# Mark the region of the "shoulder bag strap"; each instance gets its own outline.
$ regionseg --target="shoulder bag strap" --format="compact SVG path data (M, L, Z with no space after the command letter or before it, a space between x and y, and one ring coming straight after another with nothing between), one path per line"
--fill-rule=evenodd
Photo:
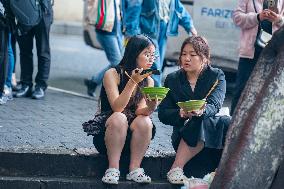
M256 9L255 0L251 0L253 1L254 9L257 14L259 14ZM261 30L262 28L261 21L259 21L259 24L258 24Z
M258 13L256 9L255 0L253 0L253 2L254 8L256 13Z

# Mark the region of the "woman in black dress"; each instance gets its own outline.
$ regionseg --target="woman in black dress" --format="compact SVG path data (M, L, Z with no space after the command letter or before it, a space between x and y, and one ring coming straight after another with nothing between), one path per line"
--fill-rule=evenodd
M148 37L141 35L132 37L128 42L123 58L118 66L110 69L105 73L100 97L101 103L101 113L96 115L94 119L83 124L84 130L90 135L94 135L93 141L95 146L100 153L106 153L108 157L109 167L106 171L102 181L109 184L118 184L120 174L119 167L119 161L122 153L130 154L129 174L127 174L126 179L141 183L147 183L151 182L151 178L145 174L143 168L140 168L140 164L155 133L155 127L149 117L159 104L158 100L152 100L144 98L140 90L141 87L150 86L154 86L154 80L150 77L151 73L141 74L142 70L150 68L155 60L155 47L153 42Z
M205 39L199 36L194 36L186 39L182 45L180 54L179 63L181 68L177 71L168 75L164 85L170 89L166 97L161 103L159 107L159 120L165 124L173 126L172 144L176 152L175 160L170 170L167 175L169 182L175 184L183 184L184 174L183 169L185 164L205 147L221 149L222 148L226 132L231 118L227 116L215 116L221 108L225 97L226 87L226 83L224 74L222 70L210 66L210 56L209 47ZM187 112L177 106L177 102L182 102L190 100L199 100L204 99L214 84L214 83L218 83L206 100L206 105L198 111Z

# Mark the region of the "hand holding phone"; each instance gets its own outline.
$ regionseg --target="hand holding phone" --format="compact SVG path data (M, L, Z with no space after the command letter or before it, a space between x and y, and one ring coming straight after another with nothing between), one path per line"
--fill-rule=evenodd
M264 17L264 19L269 20L271 22L277 22L281 17L282 16L269 9L266 9L262 12L265 12Z
M153 75L160 75L160 71L155 69L145 69L147 70L143 70L141 73L141 75L152 72Z

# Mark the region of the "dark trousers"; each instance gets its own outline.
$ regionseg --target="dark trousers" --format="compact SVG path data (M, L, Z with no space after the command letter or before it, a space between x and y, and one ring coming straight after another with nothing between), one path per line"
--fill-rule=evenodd
M0 96L2 95L4 88L6 78L7 70L8 55L7 51L8 43L8 32L6 28L0 28Z
M36 87L40 87L45 90L47 86L47 81L49 77L51 59L50 56L49 33L50 31L51 21L49 17L43 16L43 17L40 23L31 29L28 33L18 37L18 42L20 50L20 54L21 76L21 80L22 84L32 86L33 65L33 38L35 38L37 51L38 63L38 71L35 79Z
M234 93L234 95L232 101L230 114L232 115L233 114L238 102L243 90L244 89L249 78L256 64L262 49L257 47L255 51L254 57L253 59L245 58L240 58L238 68L236 82L236 87Z

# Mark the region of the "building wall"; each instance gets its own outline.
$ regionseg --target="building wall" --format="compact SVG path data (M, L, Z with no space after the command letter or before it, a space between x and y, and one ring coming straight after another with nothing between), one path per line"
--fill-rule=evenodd
M54 15L55 21L67 21L65 22L73 21L77 21L81 22L82 21L83 11L83 6L84 0L54 0Z

